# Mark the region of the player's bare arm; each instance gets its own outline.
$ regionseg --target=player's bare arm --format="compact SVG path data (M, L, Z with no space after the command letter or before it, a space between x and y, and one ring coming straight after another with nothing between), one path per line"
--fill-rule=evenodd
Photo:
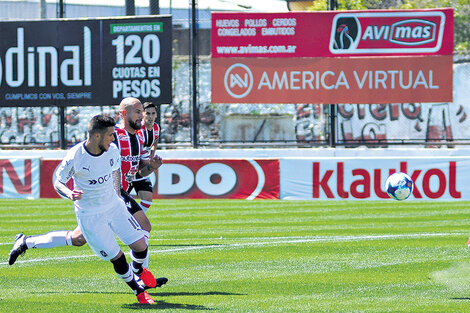
M139 174L142 176L147 176L151 173L159 168L162 164L163 163L161 158L157 155L147 160L141 160L140 164L139 165Z
M82 199L83 191L79 190L72 190L60 181L56 180L54 183L54 188L58 194L73 201Z
M150 158L154 158L156 150L157 150L157 147L158 141L155 141L150 151Z
M117 194L119 195L121 194L122 182L121 180L122 178L120 169L112 172L113 182L114 188Z

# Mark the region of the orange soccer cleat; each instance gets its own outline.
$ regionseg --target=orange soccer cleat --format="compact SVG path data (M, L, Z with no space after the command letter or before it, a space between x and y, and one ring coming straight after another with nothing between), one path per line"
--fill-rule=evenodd
M153 274L147 269L144 267L143 266L143 271L139 274L138 275L139 277L146 286L150 288L154 288L157 287L157 283L155 278Z
M137 295L137 299L140 304L154 304L155 302L151 297L145 290L144 292L140 293Z

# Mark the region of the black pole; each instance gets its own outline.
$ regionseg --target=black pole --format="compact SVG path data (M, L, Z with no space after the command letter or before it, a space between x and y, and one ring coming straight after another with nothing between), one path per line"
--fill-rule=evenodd
M160 11L159 0L149 0L150 12L151 15L159 15L160 13Z
M128 16L135 15L135 4L134 0L127 0L125 1L126 9L126 15Z
M329 144L332 148L336 147L336 105L334 104L329 104L330 129ZM334 0L329 0L329 10L335 10L336 8L336 1Z
M191 0L191 67L192 81L191 79L192 87L192 144L194 148L198 148L199 144L199 125L198 98L198 89L197 87L198 83L197 70L198 52L197 48L198 44L197 31L197 20L196 16L197 12L196 6L196 0Z
M329 122L330 129L329 144L332 148L336 147L336 124L335 126L336 120L336 105L334 104L329 104L329 110L330 124Z
M63 0L59 0L58 12L58 16L59 18L63 18L64 16L64 2Z
M66 131L65 127L66 121L65 114L65 109L64 105L60 105L59 103L58 107L59 115L59 124L60 130L59 128L60 140L60 147L61 149L65 149L67 148Z
M336 0L329 0L329 10L335 10L337 5L336 4Z
M62 149L66 149L67 147L66 131L65 127L66 121L65 113L65 109L64 105L58 104L59 124L59 140L60 148ZM64 2L63 0L59 0L58 11L58 17L63 19L64 15Z

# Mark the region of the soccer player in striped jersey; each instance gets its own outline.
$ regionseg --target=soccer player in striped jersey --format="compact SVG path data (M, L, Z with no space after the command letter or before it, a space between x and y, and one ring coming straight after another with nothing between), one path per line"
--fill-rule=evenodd
M144 149L148 152L150 157L153 158L156 150L160 133L160 129L159 125L155 123L157 116L157 107L151 102L145 102L143 105L144 113L143 126L136 132L144 141ZM149 176L143 176L137 173L135 178L130 185L128 191L129 193L134 188L138 196L141 200L140 205L143 211L147 212L151 205L153 200L153 187Z

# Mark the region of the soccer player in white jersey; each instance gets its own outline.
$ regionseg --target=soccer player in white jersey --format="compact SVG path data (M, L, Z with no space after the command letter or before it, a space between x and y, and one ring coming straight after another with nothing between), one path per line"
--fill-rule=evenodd
M144 238L144 234L139 224L128 211L124 202L119 196L121 187L120 154L118 149L113 142L115 121L111 118L101 115L97 115L91 119L88 128L88 139L70 149L58 168L54 187L60 195L74 201L74 209L78 224L87 242L96 255L105 260L111 262L117 275L126 282L136 295L139 303L150 304L155 302L145 290L145 286L137 274L144 272L147 279L155 279L151 273L142 266L148 252L148 247ZM129 265L116 240L115 235L119 237L122 242L131 248L131 257L133 262ZM74 184L73 190L69 189L66 183L73 178ZM15 245L24 244L24 240L16 240Z
M25 236L22 234L18 234L9 257L9 264L13 265L19 256L25 254L27 249L32 248L51 248L68 245L69 246L82 246L87 242L82 234L79 225L72 231L64 231L66 230L53 231L43 234L32 236ZM138 99L129 97L122 100L120 106L123 123L121 131L130 131L140 129L143 116L142 111L142 105ZM150 222L137 202L124 192L120 193L129 209L129 211L139 223L143 230L147 241L151 228ZM161 159L157 156L153 156L147 160L139 160L139 172L144 176L157 169L162 163ZM144 272L138 274L147 287L152 288L160 287L168 281L166 277L161 277L154 280L147 280ZM123 157L128 159L125 151L121 149L121 167L122 177L126 177L129 170L129 162L123 161ZM148 255L144 263L144 267L148 267ZM129 182L123 182L127 186ZM117 142L121 142L118 137Z
M119 196L121 183L120 160L120 154L118 148L113 144L115 123L113 119L102 115L98 115L92 118L89 124L87 141L73 147L61 163L56 173L57 178L54 184L56 191L61 195L74 201L74 209L78 223L86 240L94 253L103 259L111 261L118 276L122 278L136 294L139 303L153 304L153 300L145 290L145 286L133 270L140 272L146 272L146 276L154 279L152 274L146 269L141 266L148 253L148 247L144 238L144 234L140 226L133 216L128 212L124 202ZM124 244L129 245L133 262L129 265L115 238L116 234ZM74 189L70 190L65 184L72 178L74 179Z

